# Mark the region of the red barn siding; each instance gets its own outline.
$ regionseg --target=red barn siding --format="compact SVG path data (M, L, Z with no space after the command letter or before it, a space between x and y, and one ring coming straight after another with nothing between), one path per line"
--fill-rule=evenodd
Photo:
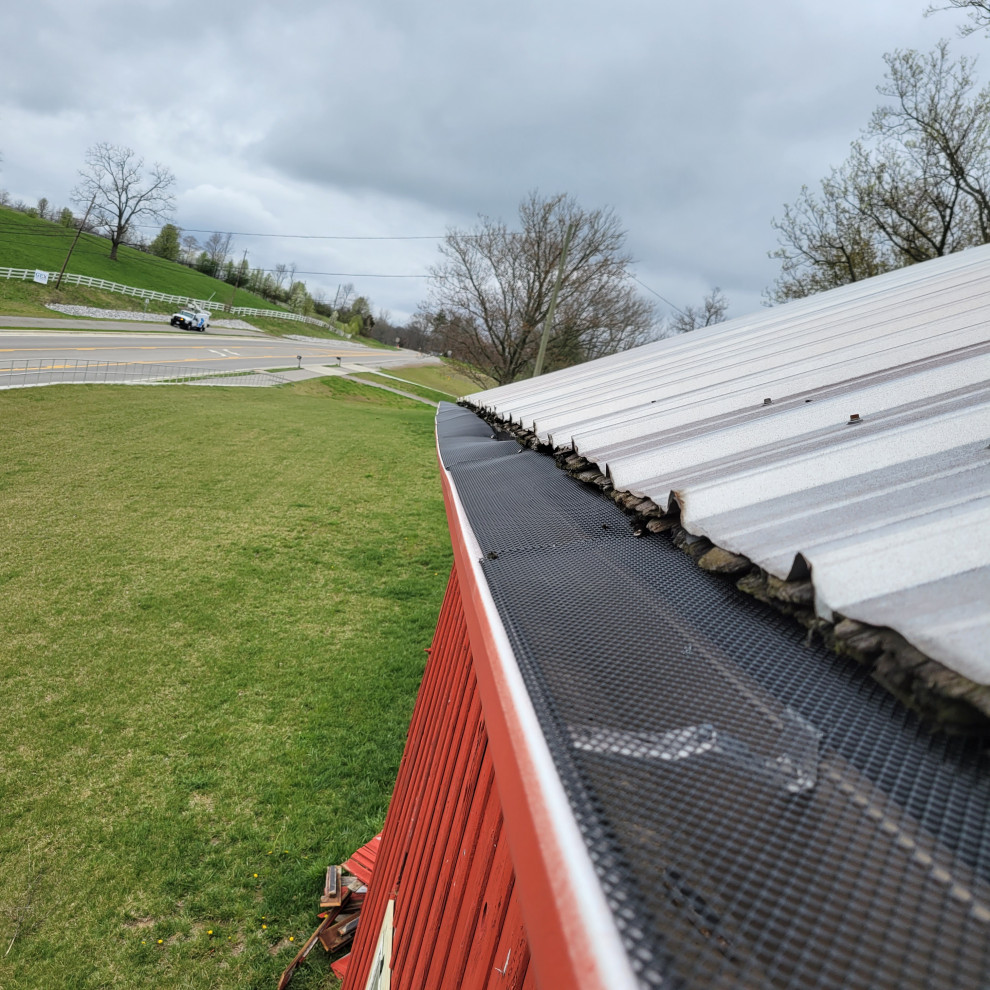
M517 898L513 865L503 833L503 818L478 690L468 632L455 568L449 582L386 821L373 877L344 984L345 990L364 990L388 902L394 896L392 986L397 990L457 988L535 988L525 928Z

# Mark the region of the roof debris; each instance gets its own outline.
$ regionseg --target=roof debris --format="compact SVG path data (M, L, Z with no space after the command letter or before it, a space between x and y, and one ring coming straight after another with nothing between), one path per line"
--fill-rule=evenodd
M360 919L360 914L367 892L381 838L381 833L358 850L342 865L332 865L327 868L325 883L320 899L320 923L282 974L276 990L285 990L299 966L305 961L318 941L329 955L338 955L352 944ZM342 979L347 967L345 955L331 962L331 968Z

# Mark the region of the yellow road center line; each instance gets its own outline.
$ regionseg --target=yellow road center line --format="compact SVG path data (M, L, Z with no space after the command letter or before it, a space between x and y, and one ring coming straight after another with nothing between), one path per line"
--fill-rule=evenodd
M105 347L77 347L73 348L55 347L0 348L0 353L41 352L55 350L62 352L115 350L120 351L127 351L126 347L109 345ZM295 359L296 355L286 353L266 354L244 353L240 355L216 355L216 357L226 359L235 359L239 357L246 359L277 359L282 360ZM353 351L339 355L344 361L359 356L377 355L376 351L370 349L363 351ZM331 356L335 361L338 356L335 351L302 353L302 358L313 357L324 357ZM170 350L172 349L152 346L141 346L129 349L136 350ZM216 350L205 345L199 345L194 347L183 349L206 350Z

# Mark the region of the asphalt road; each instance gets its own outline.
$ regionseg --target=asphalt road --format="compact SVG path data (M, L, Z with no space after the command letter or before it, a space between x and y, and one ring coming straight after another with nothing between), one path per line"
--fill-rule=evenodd
M386 368L417 363L438 363L436 359L412 351L371 348L349 341L303 342L243 332L213 329L204 333L179 332L167 327L159 330L148 324L87 320L38 320L44 326L71 324L72 332L57 330L0 329L0 372L24 362L49 364L53 370L67 362L90 361L125 362L132 364L180 366L232 371L314 366L336 366L339 358L344 366ZM16 320L23 321L34 318L0 317L0 327ZM91 332L90 325L104 332Z

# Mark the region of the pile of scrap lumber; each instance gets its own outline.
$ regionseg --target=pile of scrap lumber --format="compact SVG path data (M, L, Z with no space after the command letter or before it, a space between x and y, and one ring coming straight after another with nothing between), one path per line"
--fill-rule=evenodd
M381 837L379 833L342 865L330 865L327 870L324 888L320 898L320 923L282 974L278 984L278 990L286 988L295 972L319 941L328 954L337 955L350 947L357 929L361 910L371 878ZM330 965L341 979L346 974L348 955L342 955Z

